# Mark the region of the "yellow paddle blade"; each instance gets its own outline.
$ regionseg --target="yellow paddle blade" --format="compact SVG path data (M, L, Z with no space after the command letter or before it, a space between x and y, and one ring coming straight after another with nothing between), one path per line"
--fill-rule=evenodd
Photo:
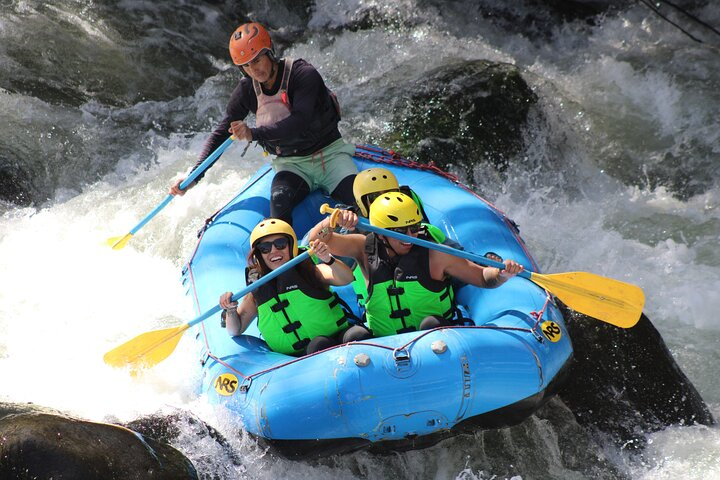
M112 247L112 249L117 250L122 249L133 236L131 233L129 233L121 237L113 237L109 238L106 242L107 245Z
M182 333L190 327L187 323L181 326L147 332L141 334L127 342L106 353L103 358L105 363L113 367L128 367L135 370L145 367L151 367L159 363L169 356L174 350L182 337Z
M645 299L644 293L640 287L602 276L585 272L566 272L568 273L546 274L532 273L529 279L550 292L573 310L622 328L629 328L635 325L640 319L644 305Z

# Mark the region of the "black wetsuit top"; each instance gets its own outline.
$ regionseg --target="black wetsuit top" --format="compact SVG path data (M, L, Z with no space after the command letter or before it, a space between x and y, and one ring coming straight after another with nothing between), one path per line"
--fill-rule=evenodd
M280 156L303 156L312 154L341 138L337 125L340 117L330 93L318 71L310 64L301 58L293 62L287 93L291 107L291 115L275 124L251 129L254 139L271 153ZM256 113L258 105L251 78L243 77L232 93L226 109L226 116L216 127L207 140L195 168L230 136L229 130L231 122L245 119L250 112ZM280 88L285 63L281 60L278 64L278 72L272 90L262 92L268 95L275 95Z

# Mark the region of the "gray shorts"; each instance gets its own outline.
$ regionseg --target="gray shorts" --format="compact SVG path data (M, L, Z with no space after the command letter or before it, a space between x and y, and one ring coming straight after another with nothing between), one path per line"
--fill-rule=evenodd
M355 152L355 145L347 143L341 138L316 153L307 156L275 157L272 161L273 170L277 173L283 171L289 171L296 174L305 180L312 191L320 189L328 193L332 193L341 181L348 176L357 173L357 168L352 158Z

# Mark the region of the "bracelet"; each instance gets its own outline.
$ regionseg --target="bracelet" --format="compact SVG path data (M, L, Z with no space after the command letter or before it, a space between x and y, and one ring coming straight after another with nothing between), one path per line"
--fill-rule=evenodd
M327 265L333 265L331 264L335 263L336 259L335 257L331 255L331 257L329 261L325 262L323 262Z
M328 235L330 230L329 227L322 227L318 233L318 234L320 238L324 238Z

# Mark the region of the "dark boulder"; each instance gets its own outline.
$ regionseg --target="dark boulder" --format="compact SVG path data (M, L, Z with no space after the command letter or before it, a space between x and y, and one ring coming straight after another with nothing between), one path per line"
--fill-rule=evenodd
M464 168L468 174L477 165L490 165L494 170L505 171L510 158L524 147L523 132L530 108L537 102L537 97L522 77L518 68L512 65L481 60L469 61L460 61L437 68L403 86L389 106L389 112L396 112L388 129L390 133L379 139L379 143L402 152L407 156L426 163L432 161L444 169L451 166Z
M618 447L640 449L645 446L646 434L674 425L690 425L694 424L713 425L715 421L703 399L675 361L659 333L644 313L637 325L630 329L622 329L571 311L564 311L568 329L573 342L575 364L566 384L559 394L564 403L573 411L578 422L591 430L600 431L610 436Z
M2 404L0 408L0 478L14 479L59 478L66 480L84 480L92 478L113 479L147 479L170 480L197 479L198 475L192 463L181 453L173 447L120 426L86 421L46 412L42 409L27 406Z

